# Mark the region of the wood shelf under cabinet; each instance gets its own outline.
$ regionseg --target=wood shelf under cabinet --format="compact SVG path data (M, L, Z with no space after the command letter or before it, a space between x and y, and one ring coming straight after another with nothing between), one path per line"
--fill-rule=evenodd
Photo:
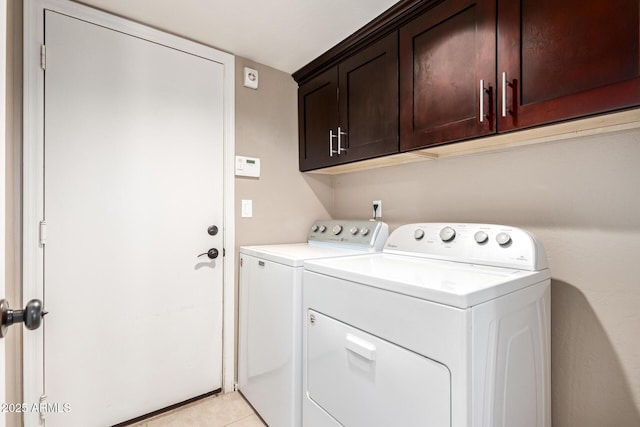
M635 109L565 122L503 134L408 152L347 164L315 170L305 173L336 175L430 160L436 160L451 157L496 151L502 151L528 145L552 142L581 137L604 134L633 129L640 129L640 109Z

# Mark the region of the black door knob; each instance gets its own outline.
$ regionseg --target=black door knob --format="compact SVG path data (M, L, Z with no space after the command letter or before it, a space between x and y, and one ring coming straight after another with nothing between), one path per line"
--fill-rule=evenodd
M199 255L198 256L198 257L205 256L205 255L209 257L207 258L213 259L217 258L219 254L219 251L215 248L211 248L206 252Z
M25 308L23 316L23 321L26 328L30 330L34 330L39 328L42 322L42 320L47 313L47 312L43 310L43 306L41 300L33 299L27 303L27 305Z
M4 300L0 300L0 316L1 320L0 335L0 339L6 335L8 327L14 324L23 322L26 328L30 330L38 329L41 325L43 317L48 313L43 310L42 302L37 299L32 299L27 304L24 310L14 310L10 309L8 302Z

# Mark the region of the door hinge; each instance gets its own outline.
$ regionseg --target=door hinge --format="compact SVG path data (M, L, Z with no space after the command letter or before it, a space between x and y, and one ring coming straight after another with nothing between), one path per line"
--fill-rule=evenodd
M41 68L44 70L46 70L46 47L43 43L43 45L41 45L40 54L41 64Z
M39 403L39 414L41 422L42 425L46 419L46 415L47 411L42 409L46 408L47 404L47 396L43 394L43 395L40 396Z
M39 224L39 241L40 245L45 245L47 242L47 225L46 221L41 221Z

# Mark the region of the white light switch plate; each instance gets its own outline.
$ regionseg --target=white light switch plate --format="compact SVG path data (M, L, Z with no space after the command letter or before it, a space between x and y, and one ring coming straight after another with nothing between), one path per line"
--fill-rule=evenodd
M241 216L244 218L251 218L252 216L252 200L242 200L241 211Z

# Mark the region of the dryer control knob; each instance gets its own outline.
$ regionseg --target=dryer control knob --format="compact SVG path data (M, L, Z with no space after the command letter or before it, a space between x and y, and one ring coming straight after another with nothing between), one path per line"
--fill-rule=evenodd
M496 241L497 241L499 245L504 246L509 245L507 244L511 243L511 238L509 234L502 232L496 236Z
M370 231L367 227L364 227L360 229L360 233L364 236L368 235Z
M414 231L414 238L417 240L421 240L424 236L425 235L424 230L420 229L418 229Z
M451 227L447 226L442 229L439 234L442 241L445 242L449 242L451 241L455 238L456 234L455 230Z
M332 233L335 235L339 235L342 231L343 227L340 225L335 225L332 230Z
M486 243L488 239L488 236L486 232L482 231L479 231L474 234L474 238L477 243L480 244Z
M354 226L350 229L350 233L353 235L356 235L358 232L358 227Z
M323 225L322 224L319 228L319 230L322 234L323 233L327 230L327 227Z
M311 231L313 232L317 232L319 228L317 224L316 226L315 224L311 227Z

